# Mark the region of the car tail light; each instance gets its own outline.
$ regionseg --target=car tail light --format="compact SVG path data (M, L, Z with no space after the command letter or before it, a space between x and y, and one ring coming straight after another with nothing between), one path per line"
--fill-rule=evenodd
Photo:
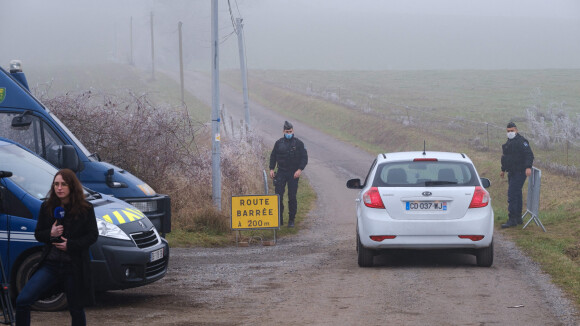
M365 205L366 206L372 208L385 208L385 207L381 198L377 187L373 187L366 191L363 195L363 201Z
M469 208L475 208L484 207L488 205L489 203L490 197L488 192L480 186L476 186L474 192Z
M370 236L370 239L377 242L380 242L387 239L394 239L397 237L394 235L376 235L374 236Z
M469 239L473 241L479 241L483 239L485 237L482 235L459 235L458 237L462 239Z

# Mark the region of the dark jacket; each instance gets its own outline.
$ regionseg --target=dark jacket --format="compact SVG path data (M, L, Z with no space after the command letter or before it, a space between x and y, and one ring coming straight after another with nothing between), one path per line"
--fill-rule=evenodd
M284 171L294 172L299 169L304 170L308 162L308 157L306 149L303 142L294 136L290 140L283 137L277 140L271 153L269 167L272 171L278 164L278 169Z
M90 265L89 247L98 240L98 230L93 206L91 204L89 209L76 217L66 214L63 222L64 230L63 235L67 240L67 253L71 256L77 286L76 288L82 291L83 305L87 306L94 303L94 295ZM49 211L45 201L41 207L35 232L35 237L37 241L45 243L41 260L39 266L43 265L52 247L50 232L55 220L53 213Z
M534 156L528 141L518 133L513 139L508 139L506 143L502 145L501 170L509 172L521 172L528 168L532 168Z

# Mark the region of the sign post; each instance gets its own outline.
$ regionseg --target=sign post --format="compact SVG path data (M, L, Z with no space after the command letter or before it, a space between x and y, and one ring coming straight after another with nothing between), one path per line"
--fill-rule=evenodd
M275 194L276 195L258 195L232 196L231 207L231 228L238 231L243 230L266 229L274 229L274 241L276 241L276 230L280 228L279 221L279 195Z

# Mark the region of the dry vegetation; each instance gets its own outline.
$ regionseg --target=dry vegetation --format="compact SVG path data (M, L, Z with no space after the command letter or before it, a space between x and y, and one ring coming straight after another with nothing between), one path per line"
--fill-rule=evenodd
M198 122L192 122L186 107L169 107L156 105L146 94L139 95L129 92L122 94L106 94L86 91L74 94L70 93L42 100L70 129L90 151L98 153L101 159L128 170L148 183L159 192L169 194L172 201L172 225L174 230L220 234L230 230L229 215L231 195L258 193L263 189L262 168L266 161L264 155L265 151L262 141L249 134L233 137L222 137L221 146L222 192L222 211L215 209L212 198L212 184L210 127Z

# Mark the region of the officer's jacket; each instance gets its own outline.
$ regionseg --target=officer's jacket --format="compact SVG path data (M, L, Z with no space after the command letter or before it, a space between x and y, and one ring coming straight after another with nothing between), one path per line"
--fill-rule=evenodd
M280 170L293 172L299 169L304 170L308 162L308 157L306 149L303 142L294 136L290 140L283 137L277 140L271 153L269 167L271 170L275 168L277 163L279 171Z
M509 172L519 172L532 167L534 158L533 154L528 141L518 133L513 139L508 139L506 143L502 145L501 170Z

